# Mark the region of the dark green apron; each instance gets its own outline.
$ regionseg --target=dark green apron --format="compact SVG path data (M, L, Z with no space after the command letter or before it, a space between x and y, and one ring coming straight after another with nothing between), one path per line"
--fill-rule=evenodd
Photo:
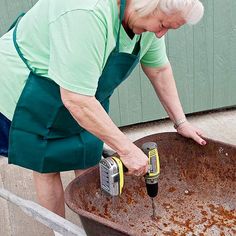
M29 69L30 73L16 107L11 125L9 143L9 163L14 164L43 173L55 172L87 168L96 165L101 158L103 146L103 142L93 135L82 128L73 118L61 101L60 88L55 82L45 77L35 74L27 63L20 50L16 40L17 24L16 24L13 35L14 45L19 55ZM109 56L101 76L98 82L98 87L96 93L96 98L107 112L109 107L109 99L116 87L129 76L132 71L139 61L140 45L140 38L136 45L132 54L124 53L119 53L120 30L125 8L125 0L122 0L120 10L120 24L115 48Z

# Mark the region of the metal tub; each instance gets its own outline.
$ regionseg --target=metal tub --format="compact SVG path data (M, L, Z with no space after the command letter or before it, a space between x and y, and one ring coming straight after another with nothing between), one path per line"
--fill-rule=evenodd
M98 166L87 171L70 183L66 189L65 197L67 205L80 216L83 225L88 235L89 236L115 236L128 235L153 236L166 235L173 236L178 235L221 236L225 235L227 236L236 235L236 146L231 145L217 141L207 139L208 144L204 147L200 146L191 140L182 137L176 133L160 133L145 137L134 142L139 148L144 142L151 141L157 142L161 166L161 172L159 180L159 193L155 201L158 217L152 220L151 213L152 215L151 201L146 193L145 183L143 177L136 177L126 176L123 194L119 197L113 198L100 191Z

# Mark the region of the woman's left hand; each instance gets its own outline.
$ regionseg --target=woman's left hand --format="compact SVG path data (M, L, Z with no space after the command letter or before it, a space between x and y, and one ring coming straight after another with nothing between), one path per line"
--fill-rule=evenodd
M180 134L185 137L190 138L191 138L199 144L202 145L206 145L206 141L202 138L203 136L203 132L199 129L193 126L187 121L182 124L178 126L177 131Z

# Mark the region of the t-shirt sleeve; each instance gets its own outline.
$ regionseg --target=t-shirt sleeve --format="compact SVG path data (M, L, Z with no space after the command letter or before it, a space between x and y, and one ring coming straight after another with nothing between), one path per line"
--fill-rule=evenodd
M66 13L54 21L49 24L50 49L49 68L48 73L49 77L62 87L73 92L91 96L95 95L99 78L102 72L105 48L106 34L105 26L101 20L91 11L85 10L76 10Z
M151 45L148 50L145 54L141 59L141 63L146 66L151 67L160 67L168 63L169 61L166 52L165 40L164 37L160 38L154 37L153 41L152 41Z

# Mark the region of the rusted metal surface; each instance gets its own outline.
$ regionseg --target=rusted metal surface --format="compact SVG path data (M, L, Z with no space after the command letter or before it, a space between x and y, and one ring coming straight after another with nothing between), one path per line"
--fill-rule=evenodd
M207 140L208 144L202 147L190 140L182 137L175 133L161 133L145 137L135 142L136 145L140 147L145 142L152 141L157 142L161 165L161 172L159 180L159 194L155 200L157 216L156 219L151 219L152 211L151 199L147 196L145 187L144 178L126 176L123 194L119 197L113 198L108 196L100 191L98 167L96 167L86 172L70 183L66 190L66 202L71 209L80 215L83 224L89 236L103 236L140 235L157 236L161 235L174 236L180 235L219 236L227 236L236 235L236 146L229 145L224 143L212 140Z

